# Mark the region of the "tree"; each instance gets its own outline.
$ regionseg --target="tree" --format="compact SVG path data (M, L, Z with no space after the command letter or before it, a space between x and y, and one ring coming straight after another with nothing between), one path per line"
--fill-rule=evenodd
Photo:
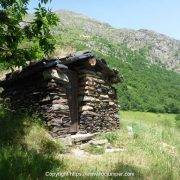
M45 8L45 5L52 0L39 0L38 6L35 10L33 17L28 20L28 10L29 0L0 0L0 62L7 63L10 67L17 66L25 66L26 62L40 57L44 57L50 54L54 49L54 39L51 30L51 26L56 26L58 21L58 16L49 9Z

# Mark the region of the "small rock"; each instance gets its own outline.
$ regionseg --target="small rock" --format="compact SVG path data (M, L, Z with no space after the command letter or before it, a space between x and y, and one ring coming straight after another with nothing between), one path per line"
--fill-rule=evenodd
M111 144L109 142L106 146L107 149L112 149L113 148Z
M84 111L80 114L84 115L88 115L86 114L93 116L99 116L99 114L92 111Z
M72 140L70 136L66 136L68 137L62 138L60 139L63 144L67 146L72 146L73 144Z
M51 108L53 109L51 110L58 110L60 109L64 110L68 110L70 108L66 105L58 104L53 104Z
M99 146L103 146L107 144L109 142L105 139L103 140L91 140L89 143L89 144Z
M94 98L90 96L81 96L77 99L79 99L79 101L86 101L95 102L99 102L101 101L97 98Z
M43 74L44 79L54 79L66 82L69 82L69 79L67 75L61 72L59 72L55 69L51 69L53 70L44 71Z
M80 107L80 111L88 111L93 110L93 107L87 105L85 106Z
M100 95L100 98L106 99L110 97L107 95Z
M71 140L72 138L73 142L77 143L78 142L88 141L92 139L94 137L95 137L96 134L92 134L89 133L85 134L81 134L71 135Z
M109 102L109 106L110 104L111 106L116 104L113 102Z

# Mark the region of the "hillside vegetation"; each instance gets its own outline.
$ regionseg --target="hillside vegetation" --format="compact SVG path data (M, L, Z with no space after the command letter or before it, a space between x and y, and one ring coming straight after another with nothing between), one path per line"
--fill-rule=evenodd
M57 50L54 56L57 56L62 53L62 48L67 52L67 47L72 51L91 50L100 57L106 59L109 65L119 70L120 74L122 74L124 78L123 84L119 84L117 87L119 98L119 104L123 110L134 110L156 112L179 113L180 101L180 88L179 84L180 80L180 75L174 71L170 70L167 70L165 63L166 59L162 59L153 64L149 57L156 58L150 55L152 53L150 47L144 45L138 46L137 50L128 47L127 43L122 43L115 41L115 40L114 33L107 30L112 28L105 24L99 23L81 15L63 11L60 14L61 23L54 31L57 37ZM179 47L179 41L173 40L177 45L175 49ZM171 40L167 37L163 36L166 40ZM174 61L178 64L178 58ZM170 51L175 51L172 47ZM129 42L132 40L127 38ZM173 43L172 39L171 43Z

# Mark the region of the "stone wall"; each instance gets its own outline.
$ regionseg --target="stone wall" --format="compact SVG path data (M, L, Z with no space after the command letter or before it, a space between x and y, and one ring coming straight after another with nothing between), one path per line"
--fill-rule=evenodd
M79 98L79 109L80 129L81 131L90 132L110 131L119 128L118 107L117 98L115 89L110 85L100 72L96 72L92 70L79 70L78 76L79 80L79 90L78 88L79 95L78 100Z
M43 116L45 124L48 128L52 136L55 137L74 133L80 131L85 133L90 132L110 131L119 128L118 107L117 97L115 90L103 74L92 67L87 69L86 66L75 66L75 69L63 69L56 67L52 67L27 77L25 79L16 81L5 88L4 93L4 98L10 99L11 109L15 111L20 110L26 110L39 113Z
M68 99L68 94L69 82L67 74L60 69L56 68L52 68L41 73L38 73L30 78L23 81L20 81L12 86L6 88L3 94L6 99L8 98L10 102L11 109L15 111L19 110L23 111L27 111L37 112L43 116L45 124L48 128L53 137L58 136L62 134L69 134L71 121L69 104Z

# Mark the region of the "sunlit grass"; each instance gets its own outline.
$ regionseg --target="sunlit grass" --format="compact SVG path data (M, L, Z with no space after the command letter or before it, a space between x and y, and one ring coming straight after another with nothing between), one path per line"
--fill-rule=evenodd
M78 159L71 156L68 160L68 165L69 171L82 172L124 172L126 171L133 172L137 178L144 179L178 179L179 175L179 150L178 148L180 143L178 138L180 134L178 130L175 125L175 119L176 115L170 114L156 114L152 113L132 112L121 112L121 129L114 132L102 134L101 137L106 138L116 147L124 150L122 152L110 153L105 153L100 156L92 156L82 159ZM131 126L135 135L129 136L127 126Z

